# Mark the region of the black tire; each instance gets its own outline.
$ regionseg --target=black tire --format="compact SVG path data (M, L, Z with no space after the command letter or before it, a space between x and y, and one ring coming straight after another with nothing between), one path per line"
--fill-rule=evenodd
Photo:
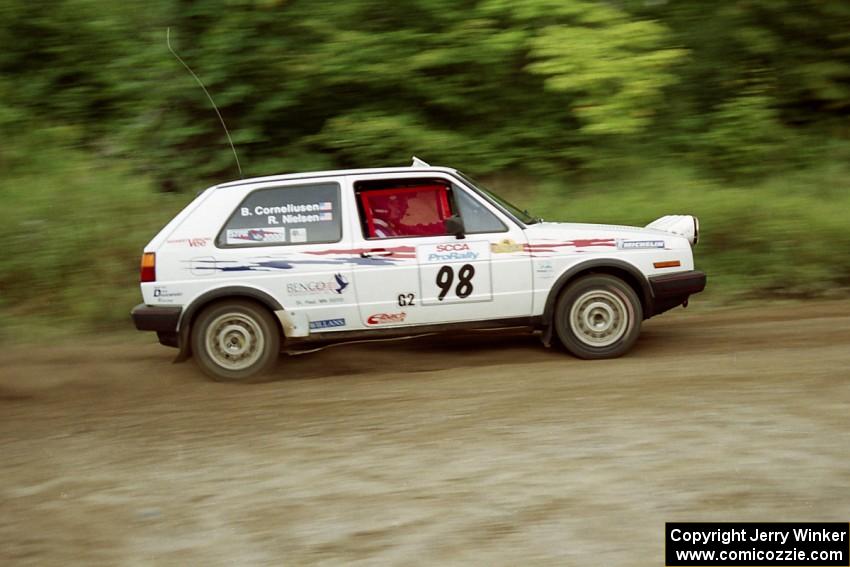
M603 359L619 357L629 351L639 336L643 315L641 303L635 291L624 281L614 276L603 274L591 274L580 278L570 284L559 296L554 313L555 330L560 341L571 354L583 359Z
M277 363L280 349L280 334L277 325L268 309L250 301L235 299L216 303L204 309L196 318L191 331L191 344L195 361L205 374L216 381L248 381L270 373Z

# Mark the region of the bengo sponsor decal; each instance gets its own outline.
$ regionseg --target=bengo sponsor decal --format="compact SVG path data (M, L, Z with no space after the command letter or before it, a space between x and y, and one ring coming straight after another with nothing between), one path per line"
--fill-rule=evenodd
M396 313L382 313L370 315L367 319L367 325L400 324L404 322L407 314L404 311Z
M291 296L303 296L329 294L342 295L350 284L347 278L340 273L335 273L332 278L301 281L293 281L286 284L286 291Z
M335 318L331 319L319 320L314 321L310 321L309 326L310 330L319 330L333 328L338 328L346 326L346 320L343 318Z

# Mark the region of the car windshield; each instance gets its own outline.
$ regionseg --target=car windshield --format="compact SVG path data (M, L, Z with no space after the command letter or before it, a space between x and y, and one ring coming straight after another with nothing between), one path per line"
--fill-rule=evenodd
M498 195L472 179L469 176L458 171L457 173L468 183L470 187L477 191L491 202L516 219L525 224L534 224L542 221L542 219L533 216L526 209L521 209Z

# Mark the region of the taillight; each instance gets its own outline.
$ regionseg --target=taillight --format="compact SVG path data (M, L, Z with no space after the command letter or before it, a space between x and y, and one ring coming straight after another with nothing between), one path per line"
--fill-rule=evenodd
M155 266L155 253L144 253L141 261L140 282L152 282L156 281Z

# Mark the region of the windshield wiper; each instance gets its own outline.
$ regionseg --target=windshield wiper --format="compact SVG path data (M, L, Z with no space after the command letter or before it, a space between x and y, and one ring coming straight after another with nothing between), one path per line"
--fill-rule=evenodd
M530 214L527 209L523 209L525 210L522 210L523 215L528 219L530 219L525 223L528 224L532 224L541 223L545 220L541 217L536 217Z

